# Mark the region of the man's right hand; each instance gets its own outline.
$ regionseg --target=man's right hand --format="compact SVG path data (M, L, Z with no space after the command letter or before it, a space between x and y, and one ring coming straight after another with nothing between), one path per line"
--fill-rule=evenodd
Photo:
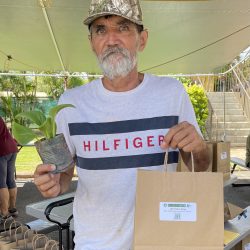
M61 191L60 182L60 173L58 174L54 174L50 172L56 169L54 165L40 164L42 165L38 165L34 173L34 182L38 189L44 197L48 198L53 197L55 197L59 195Z

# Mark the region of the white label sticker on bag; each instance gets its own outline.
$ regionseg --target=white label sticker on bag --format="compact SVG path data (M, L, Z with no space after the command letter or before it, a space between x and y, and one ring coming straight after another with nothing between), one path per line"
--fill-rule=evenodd
M197 205L196 203L176 202L160 202L160 211L159 218L160 216L160 221L188 221L192 222L197 220Z
M223 160L227 159L227 152L222 152L221 155L221 160Z

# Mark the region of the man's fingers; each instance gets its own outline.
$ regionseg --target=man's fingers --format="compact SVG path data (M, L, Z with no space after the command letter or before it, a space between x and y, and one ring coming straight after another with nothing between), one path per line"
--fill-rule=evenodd
M56 185L51 188L45 193L44 194L45 197L56 197L60 192L60 185Z
M51 174L44 174L42 175L34 175L34 182L36 186L40 186L42 184L49 182L51 179Z
M35 171L34 176L34 183L37 187L38 189L44 197L53 197L57 196L60 192L60 184L59 182L60 178L60 174L54 174L50 172L56 169L54 165L40 164L42 165L38 165Z
M181 148L186 144L190 137L189 132L187 129L185 130L181 130L174 135L169 145L170 147L175 149L176 148Z
M56 197L60 192L60 185L53 183L55 184L51 183L49 183L39 186L39 189L43 196L46 197Z
M179 124L174 126L171 128L169 130L167 134L164 139L165 143L169 146L169 145L171 142L175 134L176 134L180 131L185 128L186 124L183 122Z
M183 151L185 147L191 143L192 143L193 140L192 139L193 137L189 135L187 135L183 138L182 138L181 142L180 140L177 146L179 149L183 149Z
M53 174L45 174L47 175L43 175L38 177L34 180L35 185L39 188L40 191L44 192L56 185L58 184L58 180L57 176L53 176Z
M189 126L192 128L192 127L193 126L186 122L183 122L176 125L171 128L170 128L163 141L161 147L166 149L167 148L169 147L176 148L178 144L182 139L186 137L189 132L187 131Z
M56 169L55 165L51 165L42 164L38 165L35 171L34 176L34 177L42 175L55 170Z

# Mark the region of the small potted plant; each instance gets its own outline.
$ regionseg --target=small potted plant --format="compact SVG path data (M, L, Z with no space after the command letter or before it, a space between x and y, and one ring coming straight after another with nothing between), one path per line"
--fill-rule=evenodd
M44 164L53 164L57 167L54 173L62 172L66 170L69 166L73 166L74 161L68 148L63 134L56 134L56 126L55 117L58 112L62 109L75 106L68 104L61 104L50 109L48 116L45 116L43 112L37 110L19 113L15 118L16 121L12 124L12 132L15 138L19 144L23 145L27 144L35 139L35 146L41 159ZM30 122L38 127L33 129L28 126L21 125L17 121L20 121L20 119L24 119Z

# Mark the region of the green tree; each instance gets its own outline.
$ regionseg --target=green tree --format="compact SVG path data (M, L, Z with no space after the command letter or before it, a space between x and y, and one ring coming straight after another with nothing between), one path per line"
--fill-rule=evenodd
M58 100L58 99L64 91L65 81L66 80L62 77L47 76L45 77L39 77L39 90L43 91L44 92L49 96L53 98L54 100ZM50 72L45 72L48 73Z
M84 78L78 77L70 77L68 81L67 89L68 88L72 88L83 85L86 83L86 80L82 79Z
M12 124L15 119L16 115L21 112L33 110L37 102L36 98L37 82L37 78L31 78L23 76L0 76L0 90L6 92L6 96L1 96L1 102L2 104L0 108L2 114L5 116L6 120Z
M39 90L44 92L55 100L59 100L58 99L65 90L66 89L70 89L79 86L83 85L94 79L94 77L86 78L72 76L70 77L61 77L51 76L47 76L45 77L39 77L39 84L38 88ZM49 74L51 72L45 72Z

